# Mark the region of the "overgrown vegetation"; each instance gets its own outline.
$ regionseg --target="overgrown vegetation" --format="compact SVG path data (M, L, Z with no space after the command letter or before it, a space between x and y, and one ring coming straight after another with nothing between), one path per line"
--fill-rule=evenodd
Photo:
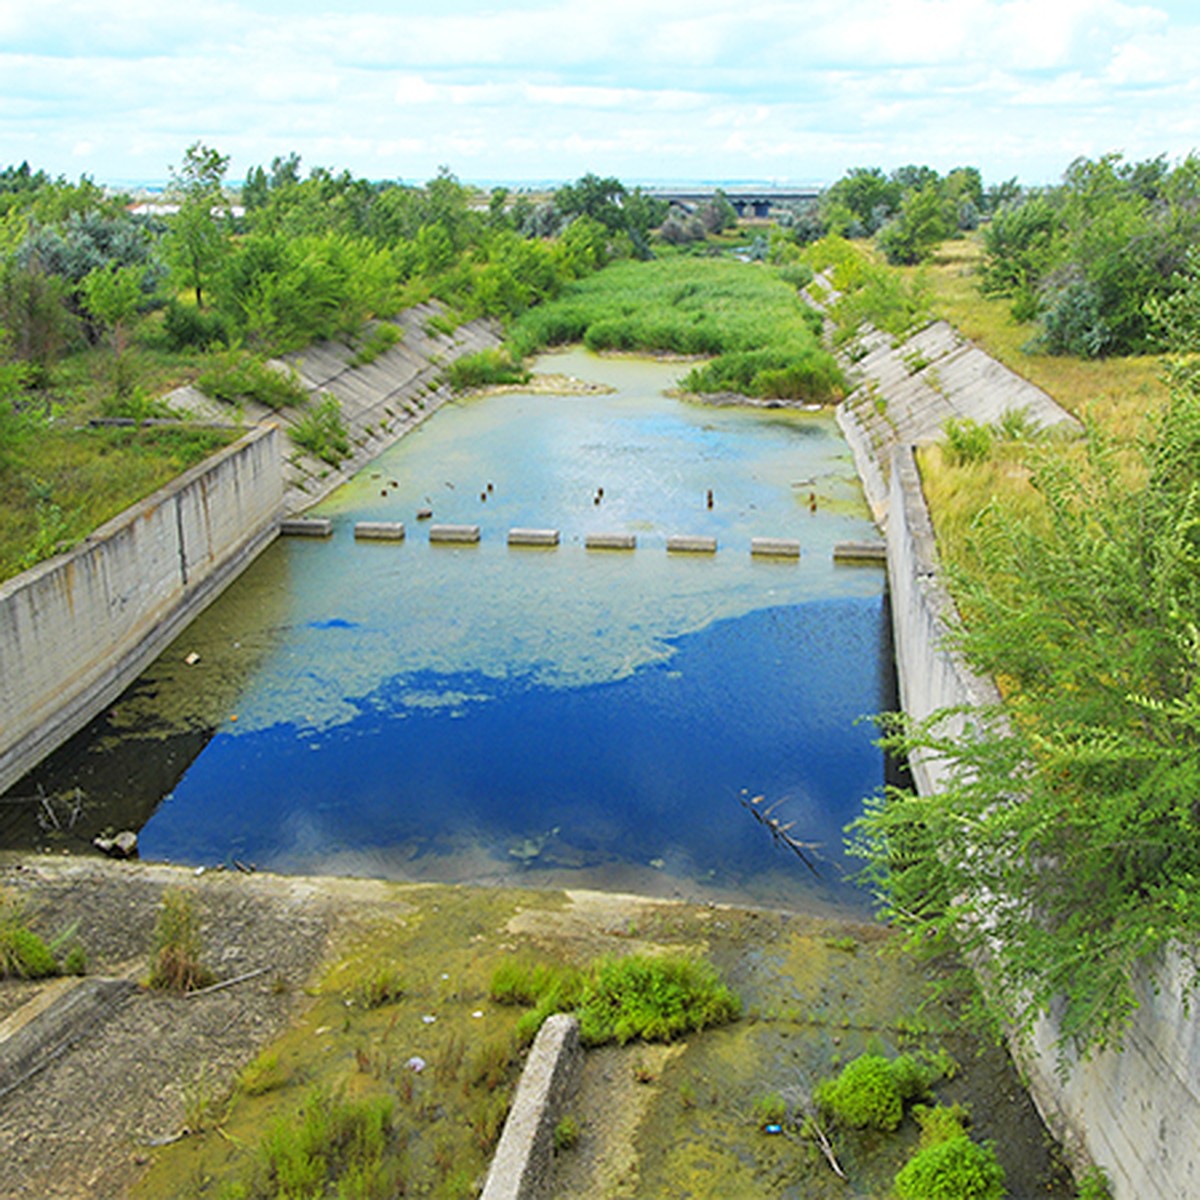
M582 972L574 968L513 960L498 967L492 979L491 996L499 1002L534 1006L517 1028L528 1037L554 1012L575 1011L579 1019L581 1041L590 1046L614 1041L622 1045L631 1040L671 1041L686 1033L735 1020L740 1013L740 1001L720 980L710 963L689 957L629 957L601 960Z
M939 943L953 929L967 954L987 954L990 987L1004 1016L1024 1030L1053 1005L1063 1042L1081 1051L1118 1042L1137 1003L1133 982L1140 964L1180 940L1186 945L1200 930L1200 832L1196 809L1200 688L1195 621L1200 595L1195 513L1200 502L1200 380L1191 367L1176 369L1170 403L1135 447L1121 445L1092 429L1083 450L1034 453L1028 467L1040 506L1026 515L999 504L982 511L951 578L966 621L958 640L972 667L1001 681L1007 697L1002 710L940 714L919 728L894 719L886 727L892 749L943 754L954 770L943 792L925 798L894 790L872 803L857 829L869 876L885 897L886 911L921 943ZM971 853L947 854L966 828L970 830Z
M290 426L289 435L295 444L332 466L337 466L351 453L351 447L348 432L342 419L341 407L336 397L326 395L323 399L312 405Z
M285 407L304 405L308 395L295 376L277 369L244 351L231 350L213 356L196 383L208 396L233 405L256 402L274 410L279 410Z
M913 1112L921 1127L920 1148L896 1176L894 1186L898 1200L1001 1200L1006 1195L1005 1174L991 1145L982 1145L971 1140L964 1126L965 1113L957 1107L918 1107Z
M457 391L500 385L527 383L532 374L509 348L502 347L497 349L488 349L457 358L446 370L446 378L452 388Z
M52 951L43 939L29 928L23 907L18 897L4 889L0 889L0 978L13 977L27 979L37 979L59 974L60 967Z
M548 346L579 342L596 351L644 351L713 357L712 361L695 368L684 381L684 388L698 392L736 391L751 396L829 402L841 396L841 371L819 342L820 317L797 296L795 289L773 273L734 262L674 256L646 263L620 263L569 288L559 299L530 311L513 325L510 337L517 354L526 355Z
M855 1129L896 1130L903 1117L906 1104L927 1097L933 1084L953 1071L954 1065L945 1052L933 1058L906 1054L890 1059L877 1054L863 1054L849 1062L838 1075L821 1082L814 1091L814 1100L818 1107L839 1125Z

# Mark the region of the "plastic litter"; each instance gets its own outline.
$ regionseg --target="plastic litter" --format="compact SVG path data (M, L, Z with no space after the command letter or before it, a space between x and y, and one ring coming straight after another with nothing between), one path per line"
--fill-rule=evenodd
M777 1135L783 1132L781 1124L773 1123L763 1126L763 1132L767 1134Z
M405 1062L405 1067L415 1073L421 1073L427 1065L425 1060L419 1056L412 1056Z

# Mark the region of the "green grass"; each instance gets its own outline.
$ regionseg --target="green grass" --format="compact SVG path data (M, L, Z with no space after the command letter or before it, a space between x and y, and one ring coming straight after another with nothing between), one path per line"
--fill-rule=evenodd
M351 453L349 436L341 416L341 405L335 397L327 395L323 400L309 408L295 423L289 432L294 443L335 468Z
M446 368L446 379L455 392L476 388L509 384L525 384L530 378L531 374L524 366L520 358L516 356L507 348L484 350L458 358Z
M595 351L650 352L711 358L688 375L684 388L703 393L736 392L757 397L829 402L841 397L842 377L833 359L820 345L818 316L796 295L796 288L769 266L713 259L676 256L647 262L621 262L570 286L560 298L524 313L512 326L509 342L522 357L549 346L580 342Z
M59 965L52 951L45 941L28 927L23 906L17 896L0 888L0 979L8 977L35 979L57 975L60 971Z

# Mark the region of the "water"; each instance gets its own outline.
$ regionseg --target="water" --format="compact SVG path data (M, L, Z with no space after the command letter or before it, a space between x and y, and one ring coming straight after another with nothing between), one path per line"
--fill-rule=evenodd
M86 836L102 823L139 829L143 856L200 865L237 860L280 870L379 874L397 878L569 884L796 905L864 905L846 881L841 829L884 776L872 728L856 719L889 706L882 570L832 565L833 542L872 535L847 451L829 415L692 407L661 395L682 370L674 365L569 353L541 366L614 385L611 397L500 396L446 408L317 510L336 522L332 541L279 540L90 730L37 773L47 792L79 786L89 799L75 829ZM773 843L742 803L759 794L806 844L813 869ZM413 514L428 505L438 521L480 523L484 540L476 547L432 547ZM361 519L404 519L410 535L403 544L355 542L351 525ZM560 528L559 549L508 549L504 537L511 525ZM801 562L751 559L751 536L800 537ZM664 541L672 533L716 535L717 556L667 555ZM585 551L589 531L636 532L635 553ZM45 840L27 825L9 821L5 841Z

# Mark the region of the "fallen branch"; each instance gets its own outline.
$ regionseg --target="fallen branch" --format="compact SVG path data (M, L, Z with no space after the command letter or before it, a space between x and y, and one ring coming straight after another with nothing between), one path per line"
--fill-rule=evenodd
M227 980L220 981L209 986L186 993L187 998L195 998L216 992L236 985L262 975L270 970L271 966L264 966Z

